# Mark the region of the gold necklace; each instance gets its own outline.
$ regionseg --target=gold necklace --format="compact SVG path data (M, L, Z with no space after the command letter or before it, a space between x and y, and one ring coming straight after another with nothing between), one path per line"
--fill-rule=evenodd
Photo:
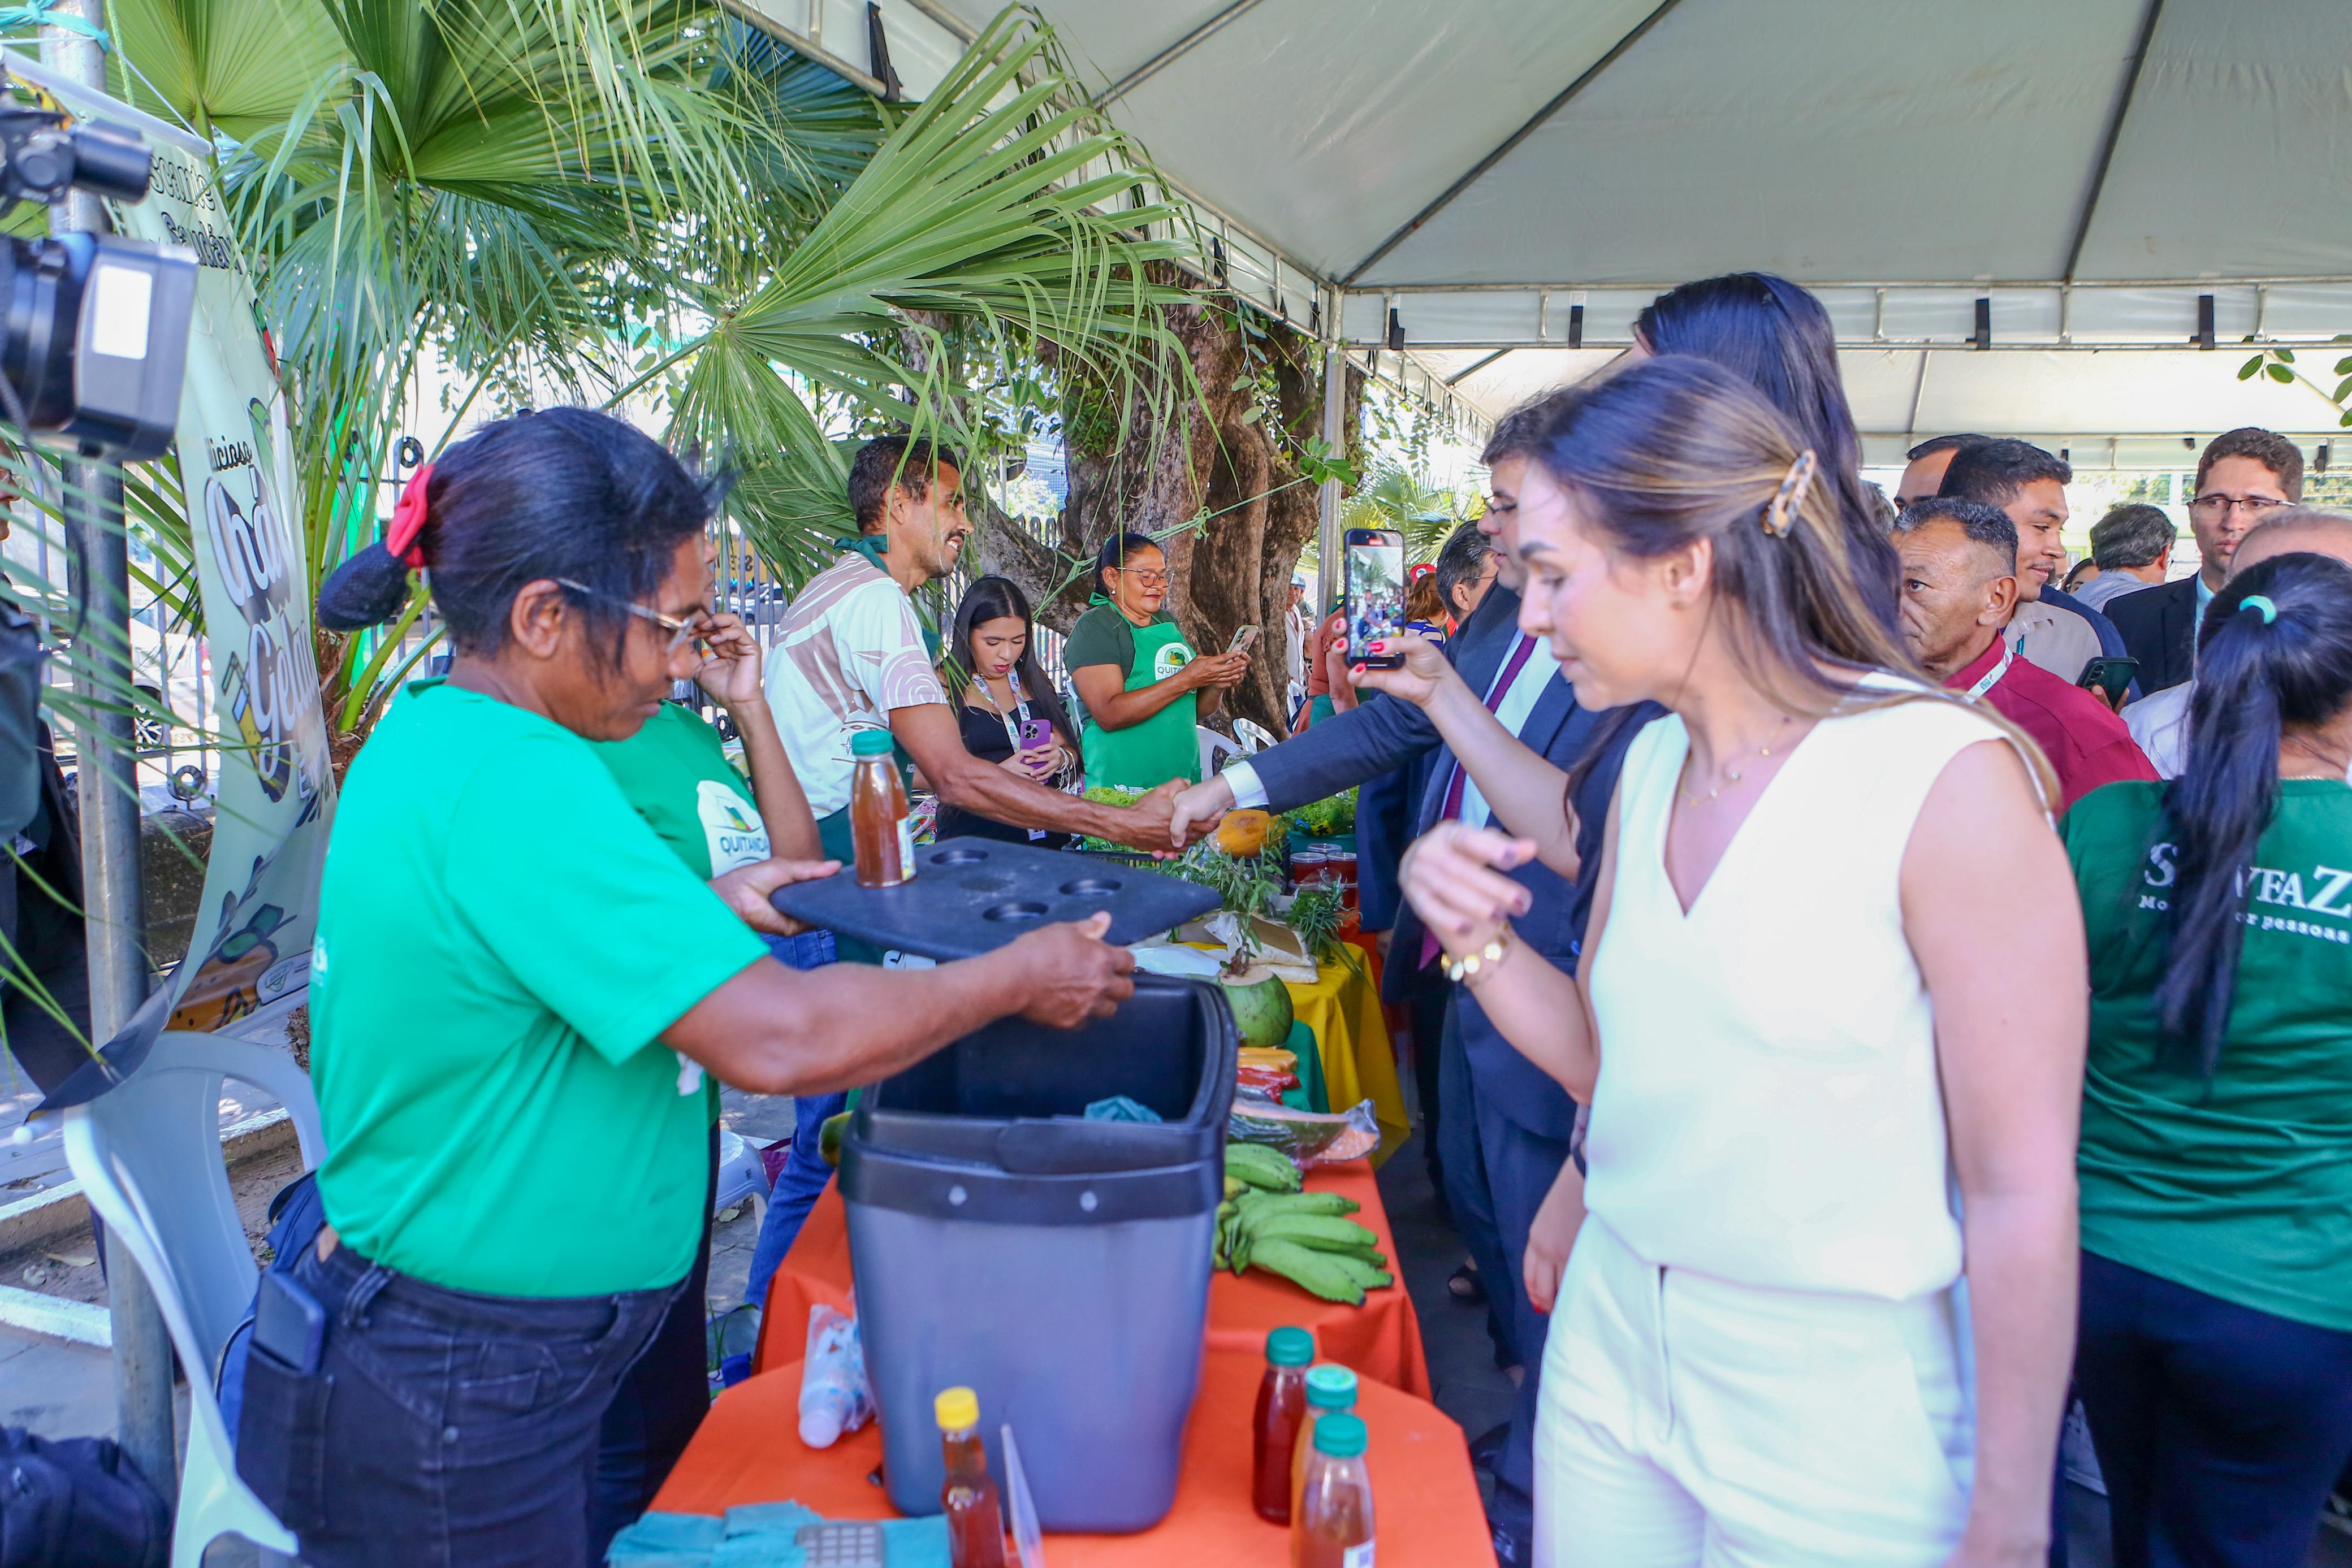
M1741 757L1739 767L1725 767L1722 781L1703 796L1697 795L1685 789L1679 789L1685 803L1695 806L1710 803L1719 799L1724 790L1741 781L1748 758ZM1754 754L1757 760L1769 759L1772 754L1769 737L1767 742L1758 747ZM1775 738L1790 722L1790 716L1784 715L1769 735Z

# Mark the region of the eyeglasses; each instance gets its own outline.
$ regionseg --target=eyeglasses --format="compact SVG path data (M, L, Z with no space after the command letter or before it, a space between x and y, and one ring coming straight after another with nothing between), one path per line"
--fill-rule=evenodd
M1112 568L1145 586L1165 586L1170 582L1171 574L1167 570L1151 570L1139 568Z
M692 620L683 620L651 609L618 596L606 593L568 578L557 578L559 585L580 594L624 608L631 614L652 622L672 634L665 649L665 656L672 655L694 638L705 620L712 612L707 607Z
M2223 494L2214 493L2192 497L2188 504L2192 515L2207 520L2226 518L2232 507L2243 510L2252 521L2258 523L2273 509L2285 507L2292 504L2283 499L2253 497L2232 497Z

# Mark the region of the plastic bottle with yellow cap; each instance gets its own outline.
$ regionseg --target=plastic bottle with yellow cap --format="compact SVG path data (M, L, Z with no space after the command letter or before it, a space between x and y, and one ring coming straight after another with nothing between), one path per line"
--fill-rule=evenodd
M985 1451L979 1434L980 1408L975 1391L966 1385L943 1389L935 1398L935 1417L942 1434L945 1470L941 1497L948 1528L952 1568L1005 1568L1003 1529L997 1490L987 1469Z

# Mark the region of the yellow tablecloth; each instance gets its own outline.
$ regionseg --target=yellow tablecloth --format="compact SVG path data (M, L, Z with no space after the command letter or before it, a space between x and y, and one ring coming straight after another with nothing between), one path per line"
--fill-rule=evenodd
M1407 1138L1411 1127L1396 1074L1394 1052L1385 1023L1370 961L1360 968L1344 964L1323 963L1314 984L1287 983L1297 1019L1310 1028L1317 1038L1329 1105L1339 1112L1370 1097L1381 1131L1381 1142L1372 1159L1376 1166Z

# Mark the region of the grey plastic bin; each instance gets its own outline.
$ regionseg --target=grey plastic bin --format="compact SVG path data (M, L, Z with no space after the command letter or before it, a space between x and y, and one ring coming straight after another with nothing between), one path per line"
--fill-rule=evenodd
M1007 1019L964 1039L866 1095L844 1141L840 1173L866 1358L878 1399L890 1500L908 1515L938 1512L944 1466L931 1404L939 1390L961 1384L976 1389L990 1463L1003 1484L999 1426L1013 1426L1044 1529L1119 1533L1148 1529L1166 1516L1175 1496L1186 1424L1199 1386L1214 1217L1222 1195L1223 1131L1234 1089L1237 1038L1230 1009L1212 984L1138 975L1136 994L1110 1020L1066 1032ZM1123 1093L1166 1118L1158 1124L1079 1120L1086 1104Z

